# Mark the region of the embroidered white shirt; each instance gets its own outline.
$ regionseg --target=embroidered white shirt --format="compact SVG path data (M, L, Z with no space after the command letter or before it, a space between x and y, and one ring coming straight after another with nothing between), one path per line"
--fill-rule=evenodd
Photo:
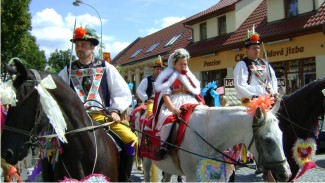
M252 72L251 75L251 80L249 85L247 82L249 74L246 64L244 61L239 61L241 62L238 62L234 70L234 84L237 94L238 98L251 98L254 96L260 96L268 93L267 92L266 87L261 85L260 81L256 75ZM271 89L271 94L278 93L277 79L274 71L271 66L270 68L271 80L270 82L267 75L267 66L265 69L260 66L254 68L257 69L261 70L268 83L270 83Z

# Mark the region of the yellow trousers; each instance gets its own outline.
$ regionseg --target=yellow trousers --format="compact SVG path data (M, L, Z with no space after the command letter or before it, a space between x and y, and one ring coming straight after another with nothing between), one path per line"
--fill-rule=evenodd
M119 122L115 122L110 125L110 129L114 131L118 136L120 136L124 143L128 143L133 142L133 145L137 143L138 138L137 137L128 127L124 125ZM97 113L89 113L90 116L95 120L101 123L104 123L105 121L105 117L103 114Z

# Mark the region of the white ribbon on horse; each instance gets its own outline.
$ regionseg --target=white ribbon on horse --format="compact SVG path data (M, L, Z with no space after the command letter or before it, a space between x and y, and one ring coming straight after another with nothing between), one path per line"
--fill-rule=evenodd
M16 95L12 82L12 80L8 80L10 81L4 82L4 83L0 81L0 104L3 105L9 105L16 106L16 103L19 101L16 99Z
M51 76L52 75L49 75L43 79L35 88L36 88L40 96L40 101L42 105L44 111L49 119L50 122L55 130L55 131L58 136L58 137L62 142L67 143L67 139L65 137L65 130L67 129L67 125L61 111L60 107L47 90L48 89L55 89L56 85Z

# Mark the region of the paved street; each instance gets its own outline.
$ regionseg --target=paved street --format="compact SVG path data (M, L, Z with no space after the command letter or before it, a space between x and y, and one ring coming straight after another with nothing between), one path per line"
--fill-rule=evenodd
M324 182L325 180L325 151L324 149L322 154L318 155L315 156L314 160L317 166L317 167L308 171L302 176L298 179L297 178L296 182ZM255 175L254 172L256 171L246 168L240 168L236 170L235 182L263 182L262 175ZM143 172L138 170L134 167L132 171L132 180L138 182L143 182ZM158 173L159 177L158 176L158 181L162 180L161 179L161 172L159 169ZM177 182L177 178L178 177L174 176L172 178L172 182Z
M315 163L316 163L317 167L308 171L302 176L298 179L297 178L296 182L324 182L325 178L325 150L323 150L322 154L316 155L314 159ZM238 182L263 182L262 175L255 175L253 170L246 168L239 168L236 170L236 174L235 181ZM136 182L143 182L143 173L142 171L138 171L134 165L132 172L132 176L131 179ZM162 179L160 170L158 170L158 182ZM178 177L174 176L172 178L172 182L177 182L177 178ZM41 181L41 177L39 174L36 181ZM1 182L3 182L3 177L1 177Z

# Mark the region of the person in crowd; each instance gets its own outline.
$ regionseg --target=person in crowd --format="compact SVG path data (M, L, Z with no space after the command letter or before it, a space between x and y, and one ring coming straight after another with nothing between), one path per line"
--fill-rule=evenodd
M269 63L259 58L260 54L260 41L259 34L255 30L254 25L252 30L248 31L248 34L244 41L245 50L247 56L242 60L237 63L234 72L234 84L237 94L241 101L244 106L249 106L250 99L267 94L271 94L275 96L278 94L278 90L277 79L275 73L273 69Z
M174 115L179 116L181 113L180 107L184 104L204 104L204 101L201 95L200 83L193 74L190 70L188 66L188 61L190 56L187 50L181 48L174 51L169 57L168 62L168 67L157 77L155 89L157 93L156 94L157 101L154 108L155 118L158 118L156 126L156 130L159 130L161 141L161 147L160 151L156 155L157 157L164 158L166 154L166 147L164 144L168 137L172 126L172 122L169 117Z
M147 107L147 116L149 116L152 114L152 110L155 94L155 82L157 78L163 69L163 64L161 60L161 58L159 55L158 60L156 60L153 66L153 74L147 77L142 80L137 88L136 92L138 96Z
M110 125L110 129L116 133L121 137L125 144L126 155L125 158L121 158L123 168L119 169L126 172L120 172L121 176L127 175L127 177L122 177L126 182L130 175L132 168L135 151L135 145L137 142L137 136L126 126L122 124L120 115L128 108L131 103L132 99L131 93L128 85L115 67L109 63L101 59L95 58L94 53L95 48L99 43L98 37L93 29L86 27L85 28L79 27L74 30L74 38L69 40L75 44L75 50L78 60L71 63L66 66L60 71L59 76L71 86L85 105L88 110L91 117L97 121L101 122L105 122L105 116L101 109L101 105L105 106L109 114L115 122ZM96 102L88 100L95 100Z

